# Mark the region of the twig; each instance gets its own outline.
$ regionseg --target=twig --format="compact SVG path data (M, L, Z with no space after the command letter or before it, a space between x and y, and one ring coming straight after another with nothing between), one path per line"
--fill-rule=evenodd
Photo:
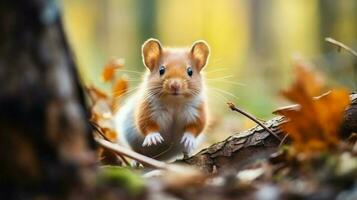
M95 133L97 133L106 140L109 141L111 140L103 133L103 132L98 124L92 121L89 123L91 124L93 129L94 129Z
M127 166L131 166L131 165L127 159L122 155L118 153L115 152L125 164Z
M278 136L271 130L258 120L250 114L242 110L237 108L233 103L229 102L227 103L230 109L237 112L242 114L243 115L247 117L259 125L275 137L280 141L281 141L280 137Z
M156 168L161 169L167 169L168 167L168 165L166 163L150 158L123 147L119 145L105 140L98 137L94 137L95 141L100 145L105 148L113 151L130 158L139 162L145 165Z
M98 133L101 137L110 142L110 140L102 131L99 125L96 123L92 121L90 122L92 123L90 123L95 131L97 132L95 133ZM127 159L122 155L120 153L114 152L117 156L119 156L122 161L128 166L131 166Z
M289 134L288 135L287 132L281 141L279 145L280 148L282 145L283 145L287 138Z
M157 154L151 157L155 159L156 158L157 158L166 153L170 150L171 150L171 149L173 145L173 143L171 142L168 148Z
M332 38L328 37L324 39L326 40L325 41L337 46L339 48L338 50L339 52L341 48L344 49L353 55L357 57L357 52L351 48L341 42L338 41Z

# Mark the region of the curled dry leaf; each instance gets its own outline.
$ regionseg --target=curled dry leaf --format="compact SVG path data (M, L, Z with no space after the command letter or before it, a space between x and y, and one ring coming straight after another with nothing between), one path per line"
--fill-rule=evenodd
M122 76L121 78L117 80L115 84L113 85L112 92L113 97L119 97L123 95L127 90L128 86L128 80L126 76Z
M115 71L118 69L119 69L123 68L124 64L124 60L122 59L114 59L112 60L104 66L104 68L102 72L102 80L105 82L112 81L114 79L115 75Z
M112 92L108 94L96 87L92 86L88 87L88 91L90 98L92 101L92 105L91 109L92 113L91 120L99 130L103 137L108 141L112 142L116 142L118 134L115 131L115 125L113 120L113 116L116 110L119 106L119 97L123 95L127 90L128 86L128 82L127 77L123 76L118 79L115 74L116 70L120 69L124 67L124 59L113 59L104 66L102 73L102 78L104 82L108 82L111 84ZM98 154L99 158L102 162L107 164L110 163L114 164L117 157L116 155L106 149L99 148Z
M343 118L343 112L350 103L349 92L345 89L334 89L318 97L313 97L322 93L323 85L322 78L308 65L298 62L295 66L296 80L289 90L282 91L282 95L289 100L299 105L281 108L273 113L286 116L286 121L279 126L286 132L287 132L293 141L293 146L297 152L304 152L306 153L323 150L336 146L339 140L338 132Z
M107 130L114 130L114 125L111 119L112 117L112 111L110 106L111 102L110 97L102 91L92 86L88 88L89 94L92 101L91 114L91 121L98 125L101 130L104 134L108 132L110 132ZM114 140L113 133L115 131L110 131L111 132L108 134L108 138L113 138Z
M115 113L119 107L121 97L127 92L128 86L128 80L126 76L123 76L115 82L112 88L112 107L113 113Z
M108 141L115 142L117 138L117 136L112 118L112 113L110 105L111 100L110 102L109 96L105 95L100 95L101 98L97 98L93 102L93 104L91 110L91 121L96 125L99 130ZM111 152L106 149L100 148L98 148L98 158L102 163L111 164L120 164L120 162L118 162L117 156ZM96 89L91 92L96 93L93 91L100 91ZM96 94L96 98L99 95L97 94Z
M94 106L94 103L101 99L109 99L109 96L103 91L96 87L92 85L92 86L87 87L87 90L90 98Z

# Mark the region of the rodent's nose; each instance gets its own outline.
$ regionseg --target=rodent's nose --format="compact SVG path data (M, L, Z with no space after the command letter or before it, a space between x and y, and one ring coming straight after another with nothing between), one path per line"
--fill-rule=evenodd
M170 91L174 93L178 93L179 89L180 91L181 86L179 81L178 80L175 80L171 81L171 82L169 86L170 90Z

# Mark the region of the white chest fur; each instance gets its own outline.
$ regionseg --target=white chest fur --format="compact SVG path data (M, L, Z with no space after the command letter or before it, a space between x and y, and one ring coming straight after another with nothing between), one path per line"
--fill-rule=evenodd
M148 146L142 146L145 138L139 131L135 124L135 117L134 112L138 105L138 96L132 96L120 110L116 115L116 122L117 130L120 136L119 142L128 146L129 146L136 151L146 155L154 157L164 152L167 152L160 157L160 159L169 159L183 152L185 147L183 140L185 130L185 126L194 121L199 117L199 108L202 103L204 98L200 95L188 101L183 101L175 99L169 102L163 102L157 99L151 99L150 104L152 111L151 116L158 124L160 128L159 132L164 140L160 144ZM195 138L190 138L193 140L190 144L194 142ZM189 141L186 137L185 144Z
M188 124L197 120L198 116L198 110L202 100L203 99L198 96L188 101L182 101L178 103L174 102L169 103L165 102L165 103L159 101L155 101L151 104L153 112L152 115L153 119L159 124L162 134L169 131L172 132L172 130L181 130Z

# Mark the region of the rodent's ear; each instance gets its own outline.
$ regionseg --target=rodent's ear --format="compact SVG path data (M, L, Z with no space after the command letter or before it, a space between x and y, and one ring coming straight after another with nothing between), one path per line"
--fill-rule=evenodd
M205 63L207 63L210 51L208 44L205 41L201 40L200 41L196 41L193 45L191 49L191 51L192 57L199 71L200 70L207 64Z
M154 68L158 63L162 52L162 48L160 43L159 40L151 38L144 42L144 43L142 46L142 55L144 64L150 71L154 69Z

